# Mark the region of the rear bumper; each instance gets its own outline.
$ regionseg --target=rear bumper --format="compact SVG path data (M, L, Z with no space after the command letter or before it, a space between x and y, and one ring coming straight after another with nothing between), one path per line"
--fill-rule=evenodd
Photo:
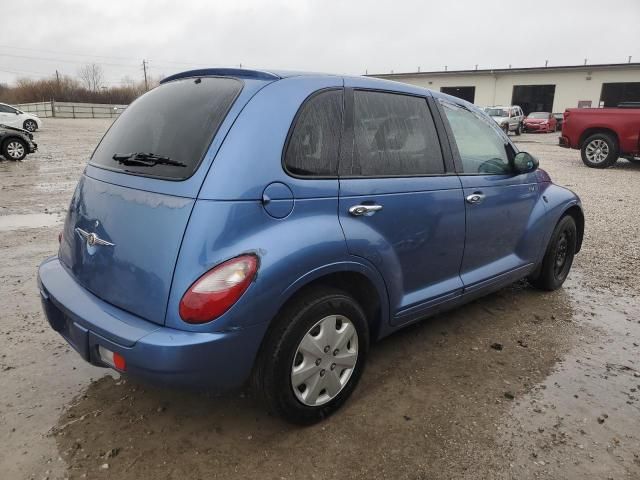
M199 389L226 390L240 387L249 377L256 354L266 330L266 323L229 331L208 333L183 331L164 327L144 320L103 301L80 286L61 264L56 256L42 262L38 272L38 282L43 309L50 325L87 361L97 366L108 367L98 356L98 345L120 354L126 359L126 374L154 384Z

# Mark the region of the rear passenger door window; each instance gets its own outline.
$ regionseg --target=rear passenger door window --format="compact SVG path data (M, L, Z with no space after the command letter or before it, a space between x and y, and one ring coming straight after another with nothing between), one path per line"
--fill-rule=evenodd
M314 95L305 102L297 114L289 139L284 160L284 164L287 171L294 176L311 177L336 177L337 173L342 125L343 105L343 90L327 90Z
M512 171L506 144L501 134L494 125L490 124L491 120L484 119L462 106L447 102L440 101L452 131L461 161L461 174L508 174Z
M436 129L426 99L421 97L381 92L356 90L354 94L353 121L353 150L341 161L340 175L346 177L403 177L444 174L444 164Z

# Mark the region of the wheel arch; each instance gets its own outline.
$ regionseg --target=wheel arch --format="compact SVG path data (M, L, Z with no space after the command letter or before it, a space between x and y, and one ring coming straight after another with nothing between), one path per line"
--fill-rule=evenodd
M387 290L383 280L379 273L370 267L358 262L349 261L337 263L318 268L297 279L283 292L277 316L288 304L300 295L317 286L329 286L338 288L350 294L358 302L365 312L369 325L371 341L375 341L389 320L389 307Z
M619 147L620 143L620 140L617 133L612 129L608 127L604 127L598 126L600 127L591 127L585 130L581 135L578 144L580 149L582 149L586 140L591 136L598 133L605 134L612 136L616 142Z
M584 235L584 224L585 226L584 214L580 206L575 204L564 210L560 218L561 220L565 215L570 215L574 220L576 224L577 232L576 245L576 249L575 253L580 252L583 241Z

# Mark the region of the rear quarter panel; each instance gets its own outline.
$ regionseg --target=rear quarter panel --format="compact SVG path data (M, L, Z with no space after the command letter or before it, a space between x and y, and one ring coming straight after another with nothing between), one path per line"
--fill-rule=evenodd
M286 301L299 288L319 276L344 270L357 271L369 277L379 291L382 301L386 298L385 288L380 276L364 262L348 254L344 237L336 215L337 198L297 199L292 213L284 219L275 219L267 214L259 201L220 201L200 200L195 205L182 247L175 273L165 325L176 328L197 331L222 331L270 321ZM181 320L178 309L181 296L193 282L212 267L225 260L249 252L257 254L260 260L257 277L239 301L225 314L212 322L201 325L188 325Z

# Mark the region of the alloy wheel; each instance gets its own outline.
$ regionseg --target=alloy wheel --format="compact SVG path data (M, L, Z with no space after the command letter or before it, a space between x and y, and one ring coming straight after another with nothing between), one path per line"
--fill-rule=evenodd
M601 163L605 161L609 154L609 145L604 140L598 139L594 139L587 145L585 150L585 154L588 160L593 163Z
M30 132L34 132L36 130L37 126L36 122L32 120L27 120L24 125L25 129Z
M24 147L21 142L16 141L12 141L8 143L6 151L9 157L16 160L23 158L25 151Z
M305 405L314 407L322 405L334 399L347 384L356 366L358 355L358 336L352 321L342 315L330 315L323 318L307 331L299 343L293 362L291 370L291 386L295 395L299 401Z

